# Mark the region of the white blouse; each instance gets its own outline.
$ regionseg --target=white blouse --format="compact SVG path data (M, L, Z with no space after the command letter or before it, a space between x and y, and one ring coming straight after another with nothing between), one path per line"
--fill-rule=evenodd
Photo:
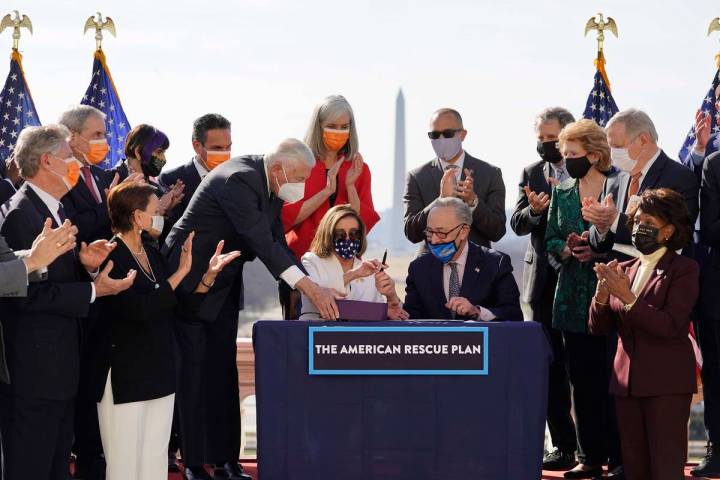
M377 289L375 285L375 279L373 275L356 279L345 286L343 279L344 274L340 262L337 257L333 254L326 258L322 258L311 252L306 252L301 259L303 265L312 281L322 287L334 289L347 295L344 299L385 303L386 299ZM320 318L318 308L303 293L302 301L301 320ZM361 265L362 260L355 258L353 264L353 269Z

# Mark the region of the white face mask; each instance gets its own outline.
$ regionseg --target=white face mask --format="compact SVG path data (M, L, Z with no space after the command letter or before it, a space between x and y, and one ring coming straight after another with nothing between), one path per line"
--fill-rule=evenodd
M627 148L611 148L611 159L614 166L625 172L629 172L635 167L636 161L631 159Z
M158 232L162 232L164 227L164 217L159 215L153 215L152 218L151 229L152 229Z
M287 182L280 186L276 176L275 180L278 187L278 192L277 196L284 201L288 203L293 203L303 199L305 191L305 182L289 182L283 165L282 168L286 181Z

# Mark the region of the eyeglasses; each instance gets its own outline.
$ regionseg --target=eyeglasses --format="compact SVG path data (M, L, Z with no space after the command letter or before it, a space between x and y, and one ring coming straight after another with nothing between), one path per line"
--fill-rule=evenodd
M344 240L349 239L354 241L361 240L362 235L359 229L352 229L348 231L342 230L335 230L333 234L333 241Z
M457 225L457 226L446 232L444 232L427 228L424 231L427 240L431 240L433 235L437 236L439 239L444 240L454 231L468 224L464 223L462 223Z
M453 138L456 134L458 132L462 130L463 129L444 129L446 130L438 131L432 131L428 132L428 135L430 139L438 139L442 134L442 137L447 138Z

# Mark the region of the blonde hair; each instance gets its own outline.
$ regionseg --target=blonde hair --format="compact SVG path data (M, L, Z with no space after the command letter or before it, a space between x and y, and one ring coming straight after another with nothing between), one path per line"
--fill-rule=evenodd
M348 159L359 151L359 145L353 110L348 101L342 95L332 95L327 97L319 104L315 108L304 140L306 145L310 148L316 157L324 157L328 150L325 146L323 139L323 130L329 124L337 120L342 114L347 113L350 119L349 124L349 137L347 143L341 150Z
M588 154L595 154L600 158L594 166L597 170L604 173L610 170L611 166L610 148L607 142L606 133L595 121L588 119L581 119L565 126L560 133L558 138L561 148L566 143L570 141L577 141Z
M347 217L351 217L356 219L359 225L360 241L360 247L356 256L360 258L367 248L366 228L364 223L355 209L348 204L337 205L329 209L323 217L319 224L309 250L322 258L328 258L334 251L334 233L338 223L343 219Z

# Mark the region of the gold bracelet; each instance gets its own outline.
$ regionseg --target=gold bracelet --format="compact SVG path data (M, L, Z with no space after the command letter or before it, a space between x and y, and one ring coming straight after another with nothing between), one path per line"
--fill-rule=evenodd
M610 303L606 303L600 302L595 296L594 300L597 305L606 306L610 305L608 304Z
M213 283L209 285L205 283L205 277L204 274L202 278L201 276L201 284L207 288L210 289L214 286L215 281L213 281Z

